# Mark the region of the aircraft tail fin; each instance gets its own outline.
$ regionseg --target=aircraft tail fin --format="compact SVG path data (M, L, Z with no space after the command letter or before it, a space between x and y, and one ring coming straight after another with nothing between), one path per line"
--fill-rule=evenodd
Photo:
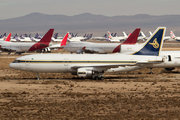
M149 32L150 36L152 36L152 32L150 30Z
M54 29L49 29L49 30L41 39L38 43L42 43L49 44L51 41L51 39Z
M126 33L123 31L123 33L124 37L128 37Z
M142 48L138 51L132 54L135 55L146 55L159 56L161 49L162 51L163 39L166 31L166 27L158 27L155 31L152 36L148 38L148 39Z
M5 40L5 41L9 42L11 37L11 33L9 33L9 34Z
M142 32L144 31L140 31L141 34L145 39L146 35Z
M26 34L24 34L24 37L28 37L28 35Z
M133 31L133 33L121 44L136 44L140 30L140 28L138 28Z
M108 39L112 38L111 34L108 30L107 38L108 36Z
M175 39L177 37L175 35L171 30L170 35L171 39Z
M49 31L43 36L41 40L33 45L29 50L30 51L34 51L40 49L42 49L49 46L49 44L51 41L51 40L53 33L54 29L49 29Z
M92 38L93 33L92 35L91 33L88 37L88 39Z
M3 38L5 36L6 38L6 33L4 33Z
M103 37L107 38L107 34L105 32L105 35Z
M69 34L69 31L64 37L62 41L61 42L61 46L66 46L67 39Z
M55 39L59 38L58 37L58 33L55 33L54 36Z
M113 37L117 37L117 33L116 32L113 36Z
M20 39L24 39L23 35L22 34L18 37L20 37Z
M18 37L17 32L13 38L14 39L16 39Z

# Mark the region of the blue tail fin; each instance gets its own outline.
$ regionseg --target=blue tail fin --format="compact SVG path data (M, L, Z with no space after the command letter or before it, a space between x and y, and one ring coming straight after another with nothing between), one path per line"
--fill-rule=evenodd
M59 38L58 37L58 33L55 33L54 36L55 39Z
M144 45L140 50L132 54L135 55L146 55L159 56L160 52L162 48L163 43L163 39L166 31L166 27L158 27L155 31L151 37L149 37L149 38Z

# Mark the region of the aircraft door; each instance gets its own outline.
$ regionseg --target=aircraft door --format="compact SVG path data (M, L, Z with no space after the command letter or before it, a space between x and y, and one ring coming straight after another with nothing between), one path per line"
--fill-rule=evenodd
M165 55L163 58L164 62L171 62L172 60L172 56L170 55Z
M68 59L66 57L64 60L64 66L68 66Z
M25 65L28 66L30 65L30 60L31 59L27 58L25 60Z

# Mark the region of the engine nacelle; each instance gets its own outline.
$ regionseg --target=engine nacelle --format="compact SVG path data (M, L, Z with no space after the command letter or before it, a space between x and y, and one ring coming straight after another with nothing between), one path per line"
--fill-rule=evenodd
M44 53L50 53L51 51L52 50L48 47L46 48L44 48L40 50L35 51L37 52Z
M79 77L83 77L86 78L84 77L88 78L92 77L93 73L92 69L90 68L79 68L77 71L77 76Z
M83 51L82 50L78 50L77 49L76 54L83 54Z
M175 69L176 68L165 68L166 71L171 71Z

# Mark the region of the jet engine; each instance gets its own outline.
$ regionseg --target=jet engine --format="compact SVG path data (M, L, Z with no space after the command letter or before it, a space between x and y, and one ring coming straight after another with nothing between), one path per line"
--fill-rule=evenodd
M165 70L170 72L171 71L175 69L176 68L165 68Z
M80 77L87 78L91 78L95 80L103 80L104 79L103 74L104 74L104 70L103 70L100 68L87 67L85 68L81 68L77 69L77 76Z
M91 78L93 74L93 73L92 69L86 68L79 68L77 71L77 76L80 77L87 78Z
M51 53L50 47L49 49L48 47L40 50L35 51L37 52L42 53Z

